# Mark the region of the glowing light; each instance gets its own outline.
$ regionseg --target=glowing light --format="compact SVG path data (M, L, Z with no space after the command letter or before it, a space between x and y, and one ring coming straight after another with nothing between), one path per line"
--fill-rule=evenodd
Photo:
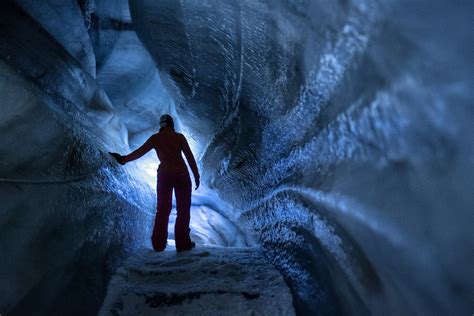
M183 155L183 158L186 162L192 181L192 201L191 210L192 218L190 223L192 239L199 244L210 244L228 246L254 246L255 242L253 236L243 228L238 226L237 211L230 205L221 200L215 192L202 183L198 191L194 190L195 185L192 173ZM157 175L157 170L160 162L154 150L148 153L140 159L136 161L136 170L141 178L153 189L156 195ZM174 232L174 227L176 219L176 204L175 193L172 196L172 203L173 207L170 215L168 229L168 246L175 247ZM193 137L192 135L178 129L185 136L199 166L199 158L201 153L202 147Z
M144 156L136 162L140 174L145 180L148 185L153 188L156 188L157 174L157 170L159 163L159 161L154 151L151 151Z

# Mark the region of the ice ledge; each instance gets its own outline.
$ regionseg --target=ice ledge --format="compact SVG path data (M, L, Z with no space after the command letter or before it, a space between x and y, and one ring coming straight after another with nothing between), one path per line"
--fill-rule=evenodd
M149 315L218 314L247 315L261 314L266 315L295 315L291 294L281 275L271 264L267 263L258 248L237 248L206 246L187 252L177 253L173 250L158 253L148 249L143 249L133 256L119 269L109 284L107 294L99 315Z

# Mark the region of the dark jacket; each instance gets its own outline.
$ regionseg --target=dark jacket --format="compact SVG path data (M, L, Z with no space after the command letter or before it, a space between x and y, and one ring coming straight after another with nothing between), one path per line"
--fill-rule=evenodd
M157 133L153 135L141 146L130 154L123 157L123 163L138 159L152 149L155 149L160 162L159 171L178 173L187 173L187 168L181 154L183 152L193 173L195 180L199 178L199 172L193 155L190 149L187 141L183 134L177 133L170 127L164 127Z

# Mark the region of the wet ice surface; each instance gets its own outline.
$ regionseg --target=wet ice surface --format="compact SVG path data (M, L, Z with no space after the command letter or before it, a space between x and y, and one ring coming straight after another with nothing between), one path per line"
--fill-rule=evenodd
M172 249L159 253L149 249L143 249L126 261L123 267L119 268L108 287L107 296L98 315L181 315L185 314L196 315L222 314L243 315L294 315L290 292L281 275L273 266L266 262L258 248L241 248L206 246L198 246L195 250L177 253Z

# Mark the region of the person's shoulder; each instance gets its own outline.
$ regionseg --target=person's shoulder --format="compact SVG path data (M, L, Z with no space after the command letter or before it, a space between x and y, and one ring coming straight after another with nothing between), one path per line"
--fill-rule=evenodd
M159 132L152 134L149 138L150 141L155 141L160 138Z
M178 140L185 141L186 141L186 136L185 138L184 134L176 132L176 137L180 139Z

